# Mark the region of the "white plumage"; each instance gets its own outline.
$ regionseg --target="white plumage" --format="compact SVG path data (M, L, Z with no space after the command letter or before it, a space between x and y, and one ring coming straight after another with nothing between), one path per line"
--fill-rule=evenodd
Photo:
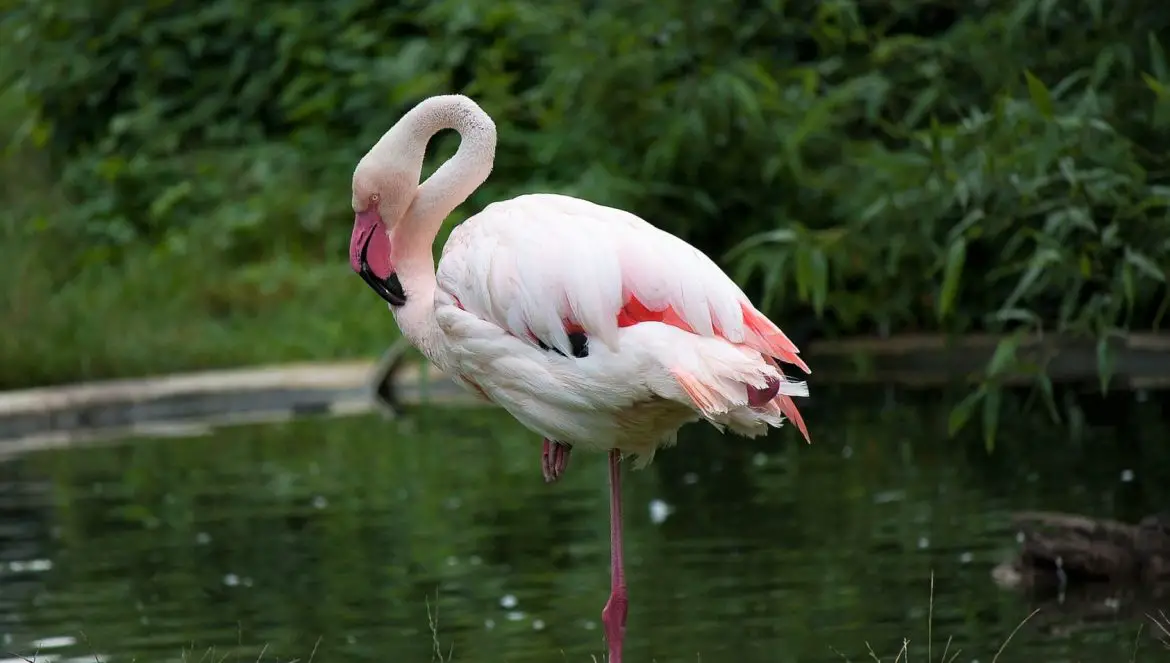
M467 387L503 407L526 426L550 439L603 451L616 447L639 455L639 465L649 461L658 445L671 443L679 426L699 418L753 437L784 421L778 400L763 407L749 408L745 384L764 389L768 377L781 380L779 396L808 396L805 383L786 380L759 350L773 347L745 322L744 308L755 311L741 289L705 255L682 240L627 212L562 195L532 194L492 204L451 231L437 269L436 317L443 336L431 359ZM651 311L674 310L695 332L652 320L619 328L619 315L632 298ZM574 358L566 326L580 326L589 340L588 357ZM709 390L705 403L696 403L675 375L681 372ZM541 349L538 339L562 353Z

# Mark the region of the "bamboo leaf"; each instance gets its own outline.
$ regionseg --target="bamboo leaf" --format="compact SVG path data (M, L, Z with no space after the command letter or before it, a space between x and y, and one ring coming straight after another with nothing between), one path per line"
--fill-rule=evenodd
M1114 361L1113 352L1109 342L1111 337L1110 333L1105 333L1098 338L1096 351L1098 375L1102 394L1106 394L1113 374L1114 366Z
M802 247L796 251L796 262L795 266L796 270L796 281L798 296L803 301L808 301L810 297L810 292L814 278L813 269L810 258L810 250L806 247Z
M1129 263L1122 264L1121 273L1121 278L1123 289L1123 294L1127 310L1127 316L1132 314L1132 310L1135 299L1135 288L1133 275L1133 271Z
M937 317L940 322L947 317L953 309L955 300L959 287L966 256L966 241L961 237L951 243L948 249L937 312Z
M1147 33L1148 48L1150 52L1151 64L1151 71L1155 79L1160 82L1165 82L1170 80L1170 73L1168 70L1165 55L1160 43L1153 31Z
M1142 72L1141 77L1148 87L1155 95L1159 99L1165 99L1168 95L1168 91L1165 85L1149 74Z
M817 248L810 251L811 277L810 287L814 309L818 317L822 315L828 295L829 284L828 262L823 249Z
M1143 254L1127 246L1125 253L1125 258L1126 262L1141 271L1148 276L1160 282L1166 283L1166 276L1164 271L1152 260Z
M985 448L989 453L994 450L998 429L998 424L1001 406L1001 391L997 386L987 390L986 396L983 400L983 429Z
M1059 424L1061 420L1060 414L1055 402L1053 387L1051 379L1044 373L1042 372L1037 375L1037 380L1045 405L1048 410L1053 422Z
M987 377L994 377L1000 375L1014 363L1020 341L1020 337L1017 333L1002 339L998 344L988 364L986 371Z
M1014 308L1020 298L1027 294L1048 265L1059 260L1059 253L1051 249L1042 249L1034 254L1030 261L1029 266L1013 291L1001 308Z
M961 401L951 409L948 418L948 437L954 437L968 422L973 413L975 407L985 395L985 387L981 386L969 394Z
M997 311L990 316L991 319L998 322L1015 322L1024 323L1031 327L1041 327L1043 322L1039 315L1033 311L1016 308L1002 309Z
M724 253L723 260L730 261L738 259L750 250L768 244L786 244L794 242L798 236L794 230L786 228L782 228L751 235Z
M1024 74L1026 80L1028 91L1034 105L1044 118L1048 119L1052 119L1054 115L1053 104L1049 91L1042 81L1041 81L1029 71L1025 69Z
M973 209L965 215L963 219L948 232L948 239L953 242L958 238L962 237L973 227L977 224L984 221L986 217L985 212L981 209Z
M929 130L930 142L930 150L932 163L938 168L945 168L942 152L942 130L941 125L937 117L932 114L930 120Z

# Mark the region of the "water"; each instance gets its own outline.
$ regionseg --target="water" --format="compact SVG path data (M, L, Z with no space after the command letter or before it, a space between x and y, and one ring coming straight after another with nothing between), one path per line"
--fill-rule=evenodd
M374 418L308 421L225 431L211 438L148 440L31 455L0 464L0 649L42 661L221 661L432 661L436 645L455 661L588 661L605 653L598 615L608 593L607 491L603 456L578 453L561 483L547 486L540 478L538 440L497 411L435 410L390 423ZM990 570L1015 549L1008 512L1043 507L1133 520L1170 502L1170 446L1164 444L1168 426L1156 403L1130 407L1117 425L1092 428L1078 441L1040 417L1010 421L991 457L976 434L957 441L945 440L946 412L933 407L851 396L808 411L815 443L807 447L789 430L752 442L693 427L647 471L626 473L627 568L631 602L626 651L629 661L786 662L873 661L891 661L909 637L912 660L926 661L928 614L932 611L932 661L948 646L961 662L989 662L1005 638L1037 606L1042 610L1016 634L999 661L1137 661L1165 659L1145 616L1150 603L1068 598L1061 605L994 586Z

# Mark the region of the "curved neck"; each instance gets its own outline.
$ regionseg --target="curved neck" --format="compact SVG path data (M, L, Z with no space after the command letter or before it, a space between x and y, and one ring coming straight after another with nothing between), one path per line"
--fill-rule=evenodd
M393 263L401 269L431 254L433 242L445 218L486 180L493 167L496 143L496 129L493 121L474 101L462 95L444 95L428 98L409 111L383 137L370 152L389 161L408 164L413 172L420 173L428 144L434 135L445 129L453 129L459 133L461 141L456 154L440 166L426 181L419 185L415 196L403 219L394 230L391 243Z
M426 99L411 110L370 150L388 160L409 164L415 173L420 173L427 145L433 136L444 129L455 129L460 135L460 144L455 155L440 166L419 188L407 212L391 233L391 260L408 295L407 302L397 314L399 325L405 335L421 347L433 314L435 280L433 243L444 220L457 206L465 201L488 177L493 167L496 144L496 129L493 121L473 100L461 95L443 95Z

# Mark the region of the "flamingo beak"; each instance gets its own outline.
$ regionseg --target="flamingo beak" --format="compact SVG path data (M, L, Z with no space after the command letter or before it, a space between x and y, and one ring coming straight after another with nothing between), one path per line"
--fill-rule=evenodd
M351 267L381 298L392 306L398 307L406 304L406 296L401 283L390 261L390 243L385 227L376 210L372 209L356 214L350 248L350 259Z

